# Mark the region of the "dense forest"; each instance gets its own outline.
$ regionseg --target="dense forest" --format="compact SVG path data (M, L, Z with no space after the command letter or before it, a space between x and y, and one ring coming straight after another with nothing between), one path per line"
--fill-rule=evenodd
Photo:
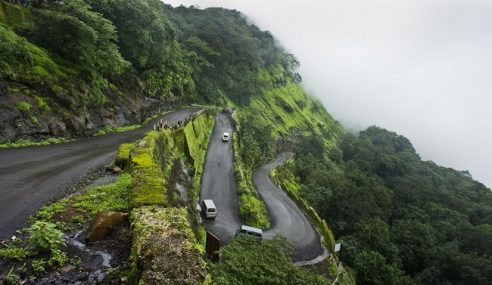
M296 145L296 160L283 168L281 172L286 177L294 175L300 185L300 195L306 198L328 222L342 246L341 259L356 271L358 282L362 284L490 284L492 277L492 192L482 184L473 180L468 172L441 167L430 161L422 161L407 138L377 127L371 127L356 136L348 134L340 138L339 149L330 154L340 168L326 167L327 163L317 155L323 151L323 141L318 138L311 138Z
M299 85L301 78L296 70L300 62L284 50L269 32L261 31L239 12L217 8L204 10L183 7L173 8L157 0L111 0L29 1L21 1L24 7L14 9L3 1L0 16L0 142L22 138L44 138L48 136L85 136L106 124L125 123L142 120L148 108L194 103L234 107L238 112L241 129L239 153L243 160L246 174L283 151L295 151L295 159L278 170L278 177L285 180L321 214L342 244L341 260L354 271L359 284L490 284L492 279L492 193L483 185L473 180L469 173L442 167L421 159L407 138L377 127L372 127L355 135L347 134L318 101L307 96ZM248 262L246 272L267 278L274 262L282 265L271 284L282 284L283 280L304 280L306 285L321 282L319 276L295 269L287 259L288 245L282 238L261 245L239 240L223 251L226 262L213 268L214 276L224 284L249 284L251 275L238 275L239 261ZM247 200L261 208L258 195ZM255 261L262 258L261 268L255 267ZM117 121L122 115L126 120Z

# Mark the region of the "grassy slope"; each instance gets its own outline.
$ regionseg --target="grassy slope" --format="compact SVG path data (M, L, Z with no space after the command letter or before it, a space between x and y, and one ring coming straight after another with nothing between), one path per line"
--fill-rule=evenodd
M332 145L336 142L324 135L330 135L335 136L343 132L342 128L330 115L318 101L311 97L308 97L299 85L289 82L287 85L279 87L271 87L266 89L262 95L254 97L246 108L241 108L241 112L255 112L267 121L272 124L272 129L278 133L286 133L291 129L295 127L305 129L317 135L321 135L325 138L328 145Z
M266 71L261 71L259 75L265 86L263 94L253 97L247 106L235 106L231 103L238 111L238 121L251 115L264 122L270 129L274 137L281 136L289 140L294 129L302 130L304 135L316 135L323 138L328 149L335 146L337 138L344 133L343 129L329 114L319 101L307 95L300 86L290 81L286 84L281 86L273 86L274 78ZM266 208L257 191L251 181L251 173L258 165L249 164L241 159L238 149L250 147L239 143L239 147L235 146L235 171L238 182L238 190L241 196L241 217L247 224L262 228L270 227ZM240 140L241 135L234 137ZM267 160L273 158L268 156Z
M306 94L300 86L290 81L282 86L274 86L268 83L272 82L272 78L265 72L260 73L267 86L264 90L263 94L253 97L248 105L238 107L239 116L247 117L249 115L253 115L262 120L270 127L275 137L280 136L288 140L293 140L299 129L303 136L309 136L313 135L321 137L325 144L326 151L321 154L333 169L338 169L337 164L329 159L329 153L332 148L336 149L339 137L346 133L341 125L333 119L320 102ZM274 180L286 190L289 194L308 215L324 238L325 244L330 251L333 247L335 242L333 235L326 222L320 218L318 213L303 199L299 198L299 191L301 187L299 180L293 173L292 160L287 167L281 167L277 173L274 169ZM354 284L353 277L340 266L340 277L343 284ZM245 165L245 185L251 185L251 173L255 167L251 165ZM255 203L247 204L252 212L262 211L265 207L262 200ZM255 191L248 196L259 197Z

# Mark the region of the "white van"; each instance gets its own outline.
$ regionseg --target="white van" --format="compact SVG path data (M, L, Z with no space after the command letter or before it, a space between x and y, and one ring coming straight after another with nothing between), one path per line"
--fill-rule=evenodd
M209 218L214 219L217 215L217 210L213 201L214 200L209 199L205 199L202 203L202 210L205 217L205 218Z
M240 229L237 230L236 235L249 235L254 237L258 240L261 241L263 237L262 234L262 229L257 228L244 225L243 224L240 228Z
M222 141L227 142L228 142L230 138L230 134L228 132L224 132L222 139Z

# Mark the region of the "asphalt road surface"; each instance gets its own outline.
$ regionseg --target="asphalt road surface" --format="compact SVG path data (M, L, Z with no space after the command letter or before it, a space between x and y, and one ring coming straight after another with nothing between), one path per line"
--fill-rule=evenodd
M8 238L15 233L16 229L25 226L30 215L51 200L62 197L67 189L76 181L92 170L100 168L113 159L119 144L134 141L153 128L153 125L159 118L148 123L141 128L131 131L90 138L67 143L47 146L10 149L0 149L0 240ZM182 121L199 109L183 109L165 115L161 118L170 122Z
M221 244L225 244L231 241L241 224L238 195L236 191L236 184L233 172L233 158L232 141L224 142L221 139L224 132L232 133L234 128L230 118L226 115L220 113L215 120L215 125L207 152L202 180L200 202L206 199L212 199L217 209L217 217L213 220L205 220L205 228L221 240ZM256 170L253 174L253 181L265 202L272 220L272 228L264 233L265 238L271 238L276 234L283 234L292 243L295 249L293 260L298 261L310 260L323 254L323 250L319 236L304 214L283 190L274 185L269 176L271 170L285 162L290 156L284 155L272 162Z
M229 142L222 142L223 133L227 132L232 135L234 128L230 118L226 115L221 113L215 119L215 125L210 140L207 152L202 178L200 202L206 199L212 199L217 209L217 217L213 220L204 220L206 229L219 238L222 244L230 242L234 236L236 231L240 227L241 223L239 212L239 203L233 171L233 160L232 137Z
M293 154L283 154L272 162L259 168L253 172L253 182L265 203L269 212L272 224L272 228L263 233L266 238L270 238L276 234L281 234L287 237L294 247L293 261L299 261L311 260L321 255L325 252L321 245L320 237L307 218L292 199L290 199L286 193L272 182L269 175L272 169L285 163Z

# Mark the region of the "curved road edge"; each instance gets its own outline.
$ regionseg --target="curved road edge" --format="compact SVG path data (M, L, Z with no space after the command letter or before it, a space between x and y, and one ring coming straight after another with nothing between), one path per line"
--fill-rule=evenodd
M321 242L321 237L306 215L298 206L287 194L286 192L274 184L269 175L273 169L285 163L293 157L293 153L283 153L271 162L257 169L253 173L253 183L259 192L267 207L272 221L272 228L265 232L265 237L271 237L276 234L284 234L294 247L294 251L293 260L299 265L308 265L317 263L323 260L329 255L328 252Z
M0 149L0 198L0 240L8 238L18 229L26 226L29 216L52 200L61 198L69 194L67 190L93 170L100 168L113 159L118 147L121 143L130 142L142 137L145 133L153 129L153 124L162 119L175 123L186 119L200 110L196 108L186 108L167 113L160 117L152 120L140 128L126 132L116 133L73 141L65 143L42 146L19 148Z

